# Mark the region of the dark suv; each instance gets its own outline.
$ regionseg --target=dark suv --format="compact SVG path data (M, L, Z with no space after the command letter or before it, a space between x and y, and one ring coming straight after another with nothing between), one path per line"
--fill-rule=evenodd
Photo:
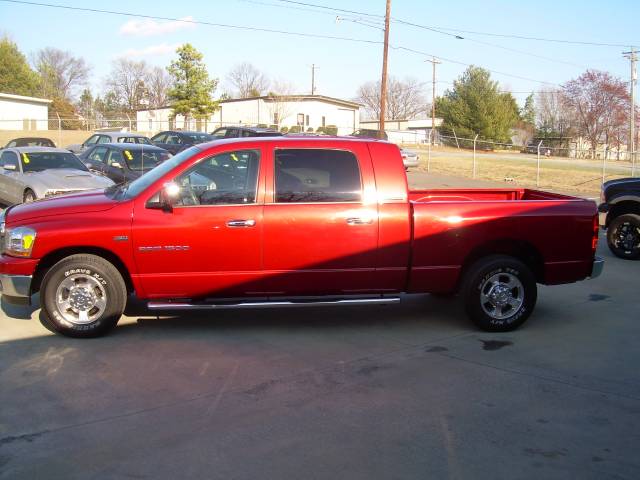
M378 139L388 140L387 132L373 129L360 129L355 131L348 136L363 138Z
M283 134L276 130L268 128L259 127L238 126L218 128L210 134L217 139L224 138L255 137L280 136Z
M626 178L608 181L603 184L601 192L601 198L602 202L599 207L600 217L600 225L607 230L607 242L610 249L616 256L626 259L640 259L640 178Z
M184 131L164 131L157 134L150 139L153 144L168 151L173 155L174 155L185 149L197 144L215 140L215 138L205 132L189 131Z

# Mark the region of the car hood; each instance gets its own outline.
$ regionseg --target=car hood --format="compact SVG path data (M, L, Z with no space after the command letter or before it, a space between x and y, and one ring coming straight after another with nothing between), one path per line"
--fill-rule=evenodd
M87 171L75 169L50 169L37 172L24 173L25 178L30 180L39 182L44 188L67 190L83 189L104 188L113 184L110 180L105 177L99 176Z
M625 186L629 183L629 186L634 185L634 184L640 186L640 179L638 178L622 178L620 179L609 180L603 184L605 188L611 187L614 186Z
M29 203L20 204L10 208L7 214L6 221L8 225L13 224L22 224L26 221L41 217L59 215L83 213L106 211L117 205L119 201L115 200L103 190L93 190L85 192L65 195L39 200Z

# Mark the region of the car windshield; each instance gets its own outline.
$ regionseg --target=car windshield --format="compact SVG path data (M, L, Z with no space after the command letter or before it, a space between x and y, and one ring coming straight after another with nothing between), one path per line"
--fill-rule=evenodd
M191 147L181 152L162 163L157 167L132 182L125 187L124 197L128 199L135 197L167 173L189 159L195 154L201 150L196 147Z
M118 143L124 143L141 144L152 145L152 144L149 139L143 136L126 136L122 137L118 137L117 140Z
M23 172L37 172L50 169L72 169L88 171L86 167L73 153L61 152L26 152L21 154L21 159Z
M139 150L124 150L123 155L128 165L131 170L150 170L169 158L169 154L167 152L159 151L146 151L141 149Z
M183 134L190 139L195 143L201 143L211 141L216 139L217 138L213 136L206 133L190 133L186 134Z

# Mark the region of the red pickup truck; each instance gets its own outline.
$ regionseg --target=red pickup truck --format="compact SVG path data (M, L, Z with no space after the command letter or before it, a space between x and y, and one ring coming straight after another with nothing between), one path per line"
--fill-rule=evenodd
M572 197L526 189L409 190L399 147L383 141L335 138L273 138L221 140L195 146L178 154L135 181L98 191L67 195L8 208L0 219L3 238L0 277L5 301L29 303L32 294L39 291L44 320L59 333L79 337L98 336L115 326L123 312L130 293L148 301L148 307L155 310L245 308L399 302L401 293L461 293L469 316L482 329L501 332L519 327L533 311L537 295L537 283L550 285L572 282L599 275L604 263L595 257L598 229L596 203Z

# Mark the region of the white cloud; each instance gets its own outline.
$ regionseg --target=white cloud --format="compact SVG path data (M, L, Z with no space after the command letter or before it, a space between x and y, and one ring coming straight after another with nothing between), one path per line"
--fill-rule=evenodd
M173 21L160 22L150 19L130 20L121 26L119 32L121 35L136 36L152 36L172 33L181 30L195 28L195 23L189 23L193 21L193 16L189 16Z
M116 56L118 57L126 57L130 58L135 57L140 57L159 56L174 53L181 44L171 44L163 43L161 44L148 46L148 47L137 49L134 48L128 49Z

